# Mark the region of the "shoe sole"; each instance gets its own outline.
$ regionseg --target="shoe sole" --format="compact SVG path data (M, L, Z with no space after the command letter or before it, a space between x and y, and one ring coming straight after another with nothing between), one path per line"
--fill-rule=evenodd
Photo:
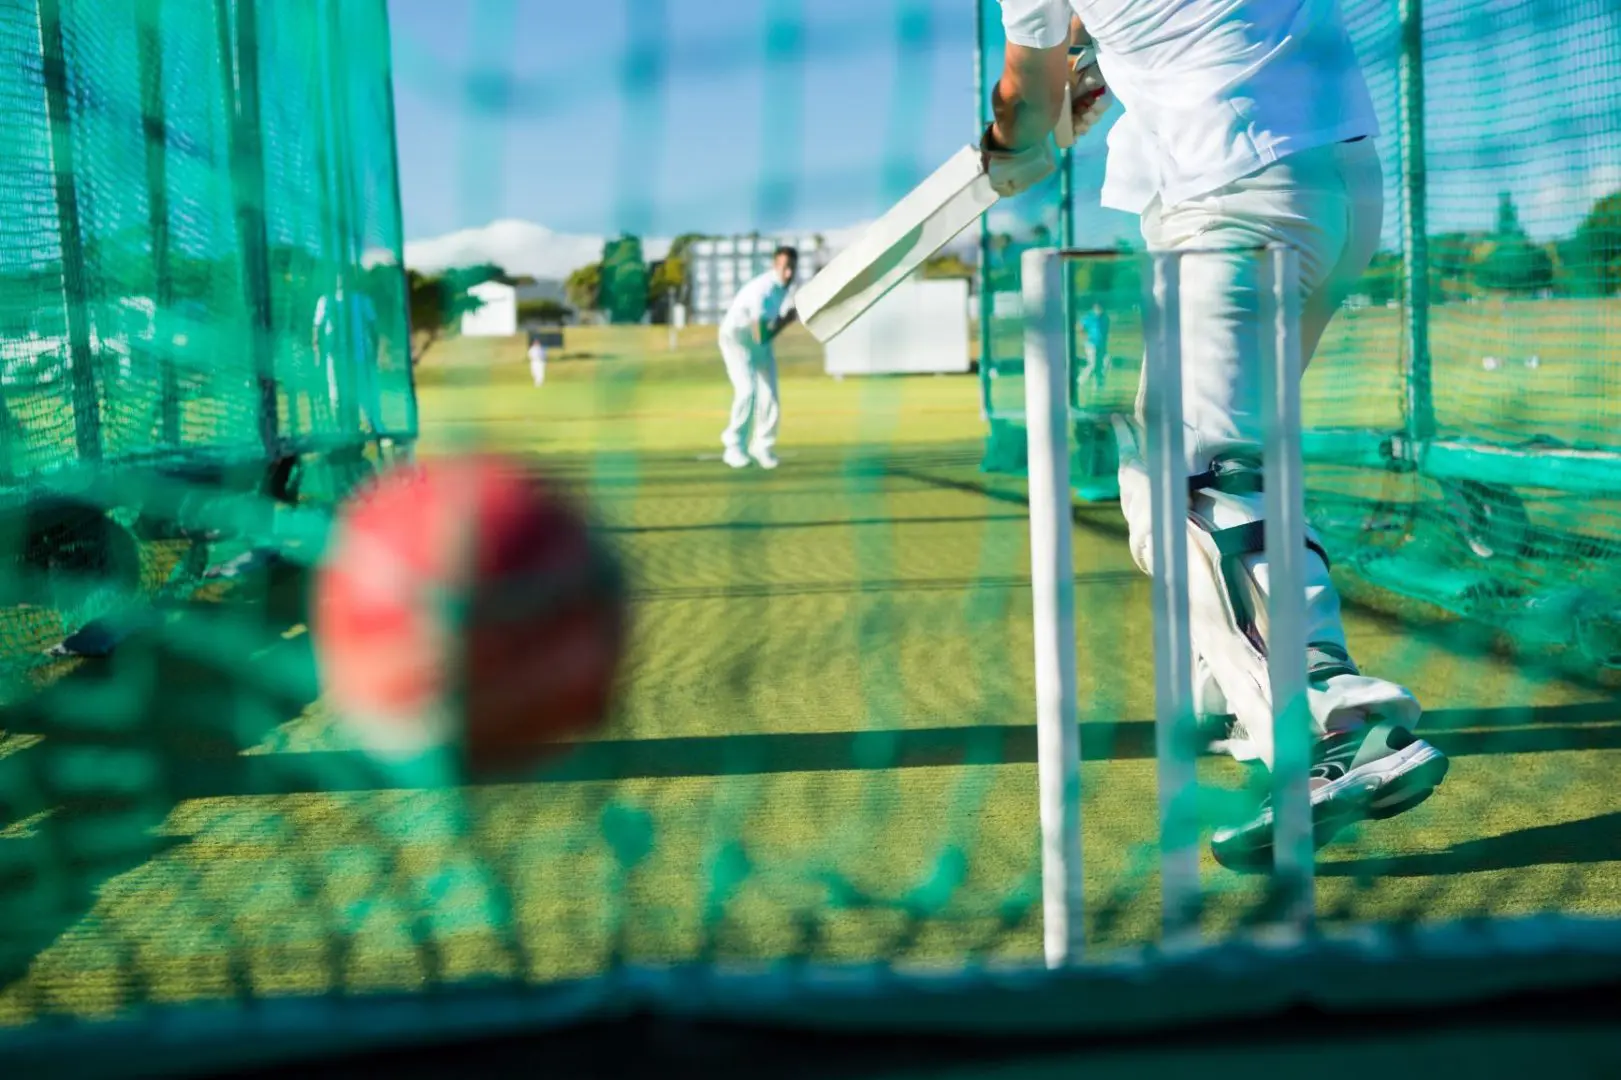
M1443 781L1451 764L1444 754L1423 740L1416 740L1402 750L1364 765L1313 793L1313 847L1321 849L1347 826L1362 820L1385 820L1412 809L1426 800ZM1270 869L1273 862L1273 820L1269 812L1261 822L1223 837L1218 833L1212 840L1212 852L1220 865L1232 870L1257 871Z

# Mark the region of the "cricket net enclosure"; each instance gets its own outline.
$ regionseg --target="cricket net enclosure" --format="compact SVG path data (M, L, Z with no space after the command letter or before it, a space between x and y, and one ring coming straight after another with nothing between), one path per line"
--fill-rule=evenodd
M1308 515L1334 555L1358 662L1414 689L1427 708L1420 733L1453 761L1444 787L1411 814L1354 828L1316 855L1310 912L1283 908L1272 877L1217 867L1205 845L1212 827L1252 812L1266 781L1218 754L1191 754L1178 879L1164 883L1151 582L1134 567L1109 489L1108 413L1131 405L1144 343L1135 257L1065 263L1066 326L1100 306L1112 327L1095 376L1079 331L1047 352L1075 497L1025 478L1023 252L1130 241L1130 225L1092 211L1104 132L1082 141L1051 190L1000 206L980 242L926 268L975 280L980 376L828 378L810 335L792 327L777 340L784 418L780 469L728 470L718 460L728 392L712 326L675 326L694 298L686 256L701 237L822 236L878 215L976 132L975 47L986 97L998 52L997 5L921 0L642 0L562 8L548 0L0 0L0 850L0 1075L354 1075L364 1053L393 1075L682 1072L873 1076L952 1070L1256 1067L1286 1059L1315 1074L1367 1076L1374 1051L1488 1070L1509 1061L1610 1070L1615 1048L1582 1013L1621 979L1621 719L1609 633L1617 597L1615 294L1621 283L1621 14L1601 0L1342 0L1380 112L1390 220L1366 288L1336 319L1303 384ZM319 558L334 504L380 464L472 446L521 455L583 501L628 568L634 628L607 728L523 782L434 786L379 768L322 700L304 619L304 570ZM519 315L574 309L536 386L519 339L446 336L413 364L400 156L429 223L531 215L452 235L434 275L505 257ZM1076 917L1056 969L1043 956L1042 711L1072 728ZM1044 609L1068 588L1075 625L1062 713L1034 669ZM1031 521L1071 527L1072 555L1032 566ZM528 266L514 235L586 252L575 267ZM1166 893L1183 897L1178 936L1163 933Z

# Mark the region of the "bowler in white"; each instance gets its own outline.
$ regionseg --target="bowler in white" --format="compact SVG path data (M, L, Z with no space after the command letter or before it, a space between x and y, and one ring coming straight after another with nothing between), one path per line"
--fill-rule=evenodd
M752 461L764 469L774 469L779 464L774 452L780 418L774 338L793 320L792 287L797 273L798 253L793 247L778 247L770 269L746 283L734 298L719 328L719 346L734 393L729 422L722 436L724 463L733 468L746 468Z

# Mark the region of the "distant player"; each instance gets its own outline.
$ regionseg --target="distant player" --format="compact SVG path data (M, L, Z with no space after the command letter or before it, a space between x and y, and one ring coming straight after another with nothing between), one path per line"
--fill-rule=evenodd
M1101 303L1094 303L1081 322L1085 339L1084 352L1085 366L1081 375L1090 382L1094 393L1101 391L1107 373L1110 320Z
M1062 107L1066 79L1107 86L1125 111L1110 133L1103 205L1137 213L1149 249L1233 249L1231 256L1193 256L1182 262L1181 329L1187 453L1193 488L1189 528L1192 639L1198 657L1197 688L1203 711L1237 716L1228 749L1241 758L1272 764L1271 711L1265 657L1266 560L1261 553L1261 394L1258 260L1244 249L1281 241L1299 251L1303 299L1302 354L1309 359L1334 312L1367 266L1380 238L1383 180L1373 140L1378 130L1368 90L1334 0L1002 0L1002 14L1009 44L994 101L995 120L983 140L993 186L1006 195L1028 185L1030 155L1043 153ZM1427 797L1446 773L1446 757L1409 731L1421 709L1407 689L1360 673L1349 653L1326 557L1308 531L1306 642L1310 677L1309 702L1317 738L1311 784L1315 834L1321 843L1350 820L1399 814ZM1140 387L1136 424L1121 418L1121 496L1134 559L1147 571L1151 544L1147 476L1136 453L1144 403ZM1253 818L1212 837L1217 859L1229 865L1265 865L1272 857L1273 809L1264 804ZM1096 45L1096 68L1072 76L1067 56L1071 42L1089 38ZM1075 99L1076 126L1093 102L1085 93Z
M540 334L531 334L527 354L533 382L536 387L542 386L545 380L547 356L545 344Z
M377 372L380 345L376 309L364 290L350 288L349 271L340 269L331 291L318 299L314 311L312 333L314 351L319 363L325 368L329 392L329 403L334 424L339 424L343 406L351 404L376 433L380 428L380 405Z
M774 452L780 416L777 372L773 340L793 319L791 289L797 272L798 254L794 247L777 248L771 269L746 283L735 297L719 328L719 346L734 393L729 423L722 435L725 463L732 468L745 468L752 460L762 468L773 469L779 464Z

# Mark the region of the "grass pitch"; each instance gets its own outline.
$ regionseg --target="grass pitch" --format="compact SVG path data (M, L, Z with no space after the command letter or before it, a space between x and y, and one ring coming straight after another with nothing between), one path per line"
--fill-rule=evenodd
M690 332L670 351L661 330L574 335L541 389L530 386L521 343L452 343L431 356L421 375L425 454L476 445L521 453L578 487L633 569L636 623L620 708L602 739L531 783L445 791L394 790L361 767L318 702L267 725L268 734L183 797L151 808L150 851L85 879L80 898L32 940L0 990L0 1025L53 1014L110 1015L142 1002L432 987L495 975L547 979L597 972L616 960L783 958L959 962L970 956L1037 958L1040 926L1026 515L1022 482L977 471L984 430L971 378L827 379L802 335L784 340L782 468L731 472L717 460L729 389L704 334ZM1360 827L1321 855L1318 907L1326 919L1417 921L1548 910L1621 914L1621 714L1604 688L1491 654L1470 627L1392 608L1347 581L1348 624L1360 661L1415 688L1430 710L1424 733L1453 756L1453 772L1434 800L1400 819ZM1076 510L1088 938L1102 946L1152 939L1158 924L1148 584L1129 563L1117 508ZM0 822L0 858L43 866L60 857L70 814ZM1208 932L1218 934L1246 921L1262 885L1205 863ZM1232 811L1244 773L1212 758L1201 765L1211 815ZM0 768L46 752L49 740L0 742ZM0 924L16 954L19 924Z

